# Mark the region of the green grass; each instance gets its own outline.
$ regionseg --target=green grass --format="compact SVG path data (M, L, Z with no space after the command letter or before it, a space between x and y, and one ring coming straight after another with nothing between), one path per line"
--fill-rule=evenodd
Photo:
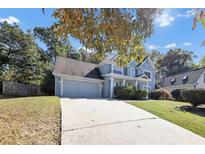
M20 98L0 99L0 144L60 144L60 131L61 125L60 118L60 101L58 97L48 97L24 97Z
M137 102L131 102L130 104L150 112L162 118L178 125L191 131L204 137L205 137L205 106L198 107L195 109L190 106L189 103L180 102L172 101L141 101ZM181 110L180 107L181 107L184 106L182 107L187 109L185 110Z

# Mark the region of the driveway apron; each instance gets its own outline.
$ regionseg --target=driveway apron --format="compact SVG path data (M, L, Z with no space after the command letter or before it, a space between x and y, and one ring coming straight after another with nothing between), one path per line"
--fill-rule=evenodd
M62 116L62 131L61 144L101 144L105 145L116 144L178 144L205 144L205 140L204 138L189 131L185 129L160 118L150 113L121 101L110 100L88 99L77 99L61 98Z

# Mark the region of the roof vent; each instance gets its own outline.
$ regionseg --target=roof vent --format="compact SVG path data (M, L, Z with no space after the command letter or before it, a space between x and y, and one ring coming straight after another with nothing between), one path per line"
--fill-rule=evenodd
M187 75L183 77L183 80L187 79L189 77Z
M183 84L185 84L188 80L188 76L187 75L183 77Z
M174 77L171 81L172 86L176 81L176 79Z

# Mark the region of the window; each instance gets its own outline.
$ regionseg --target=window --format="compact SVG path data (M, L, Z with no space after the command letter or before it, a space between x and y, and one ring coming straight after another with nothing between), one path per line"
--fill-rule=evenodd
M147 71L144 71L144 73L150 80L151 78L151 73Z
M135 74L135 69L136 68L132 67L130 69L130 76L133 76L134 78Z

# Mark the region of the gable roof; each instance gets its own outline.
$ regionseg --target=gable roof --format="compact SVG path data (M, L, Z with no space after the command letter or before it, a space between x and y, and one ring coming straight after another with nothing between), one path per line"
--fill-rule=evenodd
M149 60L149 61L154 69L154 70L158 71L157 70L150 56L146 56L142 62L137 65L137 67L139 67L144 64L145 61L148 60Z
M142 62L138 64L137 63L137 67L141 65L147 60L149 56L146 56Z
M197 82L201 75L205 70L205 67L201 68L200 68L192 70L187 72L181 73L171 76L166 77L161 79L160 82L161 87L166 87L180 85L193 84Z
M144 79L150 79L150 78L146 76L148 75L143 74L139 75L136 77L140 77Z
M153 63L152 58L151 60L150 56L146 56L141 63L137 64L137 67L141 66L146 60L149 60L152 66L155 70L157 70L154 64ZM110 61L115 61L118 56L118 55L117 53L114 57L107 59ZM134 59L130 61L128 65L133 61L136 59Z
M98 65L93 63L86 62L78 60L77 60L70 58L61 57L57 56L53 72L54 76L56 74L69 75L85 77L87 78L102 79L100 72L98 68Z
M111 58L111 60L115 60L118 56L118 54L115 55L115 56Z

